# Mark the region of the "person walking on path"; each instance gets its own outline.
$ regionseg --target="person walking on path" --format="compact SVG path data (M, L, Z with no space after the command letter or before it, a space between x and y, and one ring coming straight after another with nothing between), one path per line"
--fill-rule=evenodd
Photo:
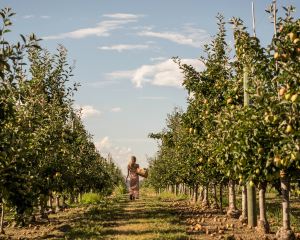
M134 200L139 198L139 176L137 173L137 169L139 168L139 164L136 163L136 157L132 155L131 159L128 164L128 173L126 179L126 183L128 180L128 176L129 178L129 194L130 200Z

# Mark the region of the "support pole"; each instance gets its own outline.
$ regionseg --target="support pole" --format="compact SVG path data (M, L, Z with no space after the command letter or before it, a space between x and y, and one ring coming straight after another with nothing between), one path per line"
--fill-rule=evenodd
M256 198L255 187L250 185L248 181L247 186L247 195L248 221L248 226L255 227L257 226L256 205ZM248 70L246 66L244 69L243 83L244 85L244 107L248 107L249 105L248 83Z
M257 221L256 204L256 197L255 188L254 186L250 186L248 182L247 187L247 195L248 205L247 203L248 211L248 226L255 227L257 226Z
M256 36L255 21L255 14L254 3L252 0L252 20L253 34L255 38Z

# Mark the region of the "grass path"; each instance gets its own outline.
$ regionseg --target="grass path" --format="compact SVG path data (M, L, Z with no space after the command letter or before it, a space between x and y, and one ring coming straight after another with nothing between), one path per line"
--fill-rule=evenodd
M129 201L127 194L117 198L106 199L102 204L86 206L79 206L67 209L65 211L49 215L49 221L38 221L34 224L24 228L16 228L8 226L5 230L6 234L0 236L0 239L17 239L19 240L38 239L109 239L132 240L137 239L141 240L146 239L174 239L178 240L183 239L190 239L186 233L186 223L181 220L175 209L170 206L170 201L164 200L150 193L145 194L141 193L141 198L135 201Z
M70 238L83 237L81 238L87 237L90 231L80 232L80 225L85 230L87 225L92 226L101 225L101 227L96 229L97 233L94 237L97 239L133 239L131 240L138 239L140 240L145 239L188 239L185 229L185 223L181 223L178 217L169 206L169 203L161 201L156 197L149 195L145 196L141 196L140 200L132 201L128 201L126 196L104 211L95 208L90 209L86 215L88 218L83 220L87 220L90 222L81 223L74 226L70 233L68 234ZM77 227L79 231L75 231Z
M241 239L246 240L269 239L275 239L275 233L276 231L273 218L268 219L273 225L273 233L266 236L262 235L254 229L249 228L236 219L228 219L224 214L220 214L219 211L210 209L203 209L199 206L191 205L188 201L184 201L171 195L157 196L151 192L141 193L141 199L134 201L130 201L127 195L107 199L96 205L83 205L70 208L56 214L49 215L49 220L39 221L32 225L24 228L14 228L9 226L5 229L6 235L0 235L0 239L22 240L35 239L100 239L141 240L146 239L155 240L172 239L176 240L193 239L203 240L224 239ZM299 226L294 224L299 239L300 239ZM200 224L201 228L195 229Z

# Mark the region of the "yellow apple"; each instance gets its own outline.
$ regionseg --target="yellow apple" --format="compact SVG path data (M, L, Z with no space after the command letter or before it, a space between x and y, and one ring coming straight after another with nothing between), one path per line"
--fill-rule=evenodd
M297 44L300 40L299 38L297 38L292 42L295 44Z
M292 102L296 102L298 98L298 94L294 94L293 96L292 94L291 100Z
M287 133L292 133L293 131L293 129L291 125L288 125L285 131Z
M264 152L264 149L260 147L259 149L258 147L258 153L261 154Z
M298 152L292 152L291 155L291 160L299 160L300 158L300 153Z
M279 163L281 160L279 156L275 156L274 159L274 163Z
M285 95L285 99L288 100L290 99L291 95L292 94L288 93L286 94Z
M227 104L231 104L233 101L233 99L232 98L228 98L227 100Z
M288 35L291 41L293 42L297 37L297 36L294 32L290 32Z

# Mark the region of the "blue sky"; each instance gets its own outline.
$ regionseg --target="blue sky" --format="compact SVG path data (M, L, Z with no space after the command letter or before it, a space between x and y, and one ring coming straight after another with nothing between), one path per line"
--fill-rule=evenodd
M165 125L165 120L168 114L177 106L185 109L187 92L181 87L182 77L180 71L170 58L177 55L200 70L204 67L197 59L203 54L202 48L217 31L215 17L218 12L223 14L227 21L233 16L241 17L247 26L251 27L251 0L184 0L85 0L0 0L1 7L11 6L17 14L13 20L14 24L10 39L17 42L20 33L29 34L33 32L43 39L42 46L54 52L59 43L63 45L68 49L70 63L76 61L75 75L71 81L80 82L81 86L75 97L75 104L82 108L83 120L88 130L94 137L95 144L104 156L111 153L115 161L124 171L130 155L136 155L140 165L147 166L146 156L153 156L157 150L157 143L147 137L150 132L159 132ZM265 45L271 38L273 33L273 27L264 10L272 1L256 0L255 5L257 34ZM295 15L299 18L300 0L282 1L277 1L278 6L295 5L298 10ZM232 42L232 33L228 25L228 42Z

